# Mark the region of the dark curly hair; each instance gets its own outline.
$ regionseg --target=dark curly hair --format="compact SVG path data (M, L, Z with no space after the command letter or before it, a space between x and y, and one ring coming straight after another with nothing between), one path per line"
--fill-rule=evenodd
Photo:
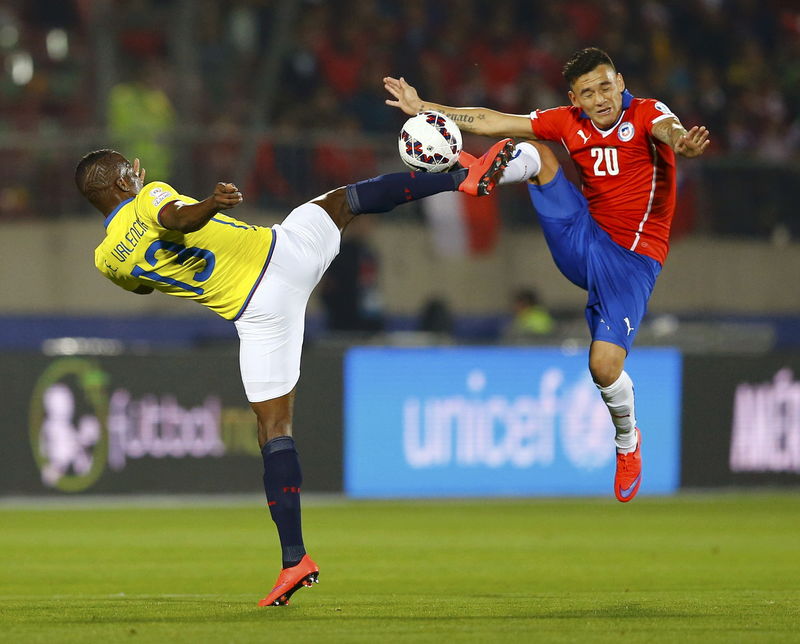
M604 51L595 47L589 47L578 51L573 54L563 67L562 74L570 87L581 76L592 71L600 65L606 64L616 71L615 65L608 54Z

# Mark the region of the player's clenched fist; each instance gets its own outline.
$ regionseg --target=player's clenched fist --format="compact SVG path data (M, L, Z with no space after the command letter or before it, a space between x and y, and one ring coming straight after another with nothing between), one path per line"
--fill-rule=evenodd
M243 198L242 194L235 185L236 184L219 182L216 186L213 197L217 207L221 209L230 209L242 202Z

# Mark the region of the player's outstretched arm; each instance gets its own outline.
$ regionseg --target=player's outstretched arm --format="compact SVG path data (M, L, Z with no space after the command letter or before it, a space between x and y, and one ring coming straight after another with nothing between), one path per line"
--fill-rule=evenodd
M692 158L702 155L710 144L709 133L705 126L695 126L680 136L674 146L675 153L687 158Z
M385 104L401 109L405 114L411 116L423 111L431 110L443 113L455 122L461 130L475 134L499 138L509 137L530 139L534 138L529 116L508 114L480 107L457 108L421 100L416 89L407 83L404 78L384 77L384 87L395 99L386 99Z
M185 204L179 201L168 204L161 212L159 216L161 223L165 228L186 233L196 231L203 227L217 212L235 207L243 200L242 194L234 184L221 182L216 184L215 193L204 200L194 204Z
M676 118L668 118L660 121L653 126L653 136L672 147L675 153L687 158L692 158L702 155L710 144L709 133L705 126L693 126L688 132Z

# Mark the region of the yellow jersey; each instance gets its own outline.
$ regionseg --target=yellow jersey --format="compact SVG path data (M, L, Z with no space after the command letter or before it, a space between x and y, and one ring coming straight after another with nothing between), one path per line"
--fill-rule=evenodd
M220 213L215 214L207 224L197 231L189 233L166 229L160 224L159 213L167 204L178 201L187 204L198 203L195 199L180 194L168 184L155 181L144 186L138 195L121 203L105 220L106 236L95 252L95 264L100 272L120 287L132 291L142 285L149 286L168 294L197 301L228 320L236 320L243 311L267 267L275 245L275 235L271 228L250 225Z

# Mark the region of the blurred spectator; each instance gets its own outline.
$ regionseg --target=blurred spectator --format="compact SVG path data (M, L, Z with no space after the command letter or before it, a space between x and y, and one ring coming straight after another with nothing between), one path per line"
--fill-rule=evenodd
M518 105L520 79L524 65L526 48L523 34L516 30L512 15L506 6L506 11L499 11L494 14L484 36L474 45L472 55L473 59L480 62L479 68L483 83L489 96L491 96L497 109L504 111L515 109Z
M504 333L504 339L517 341L547 336L553 333L556 327L554 319L549 312L541 303L537 292L532 288L520 288L513 294L512 303L513 318Z
M294 203L292 185L286 179L286 163L287 159L281 152L280 148L276 148L270 140L264 139L257 148L255 163L247 186L246 193L251 204L266 208L273 206L277 207Z
M337 28L328 30L327 35L318 45L318 59L321 63L322 77L326 86L332 88L339 98L345 98L353 95L357 88L361 70L366 61L368 53L366 35L362 26L350 21L340 22Z
M365 63L362 69L356 90L346 102L346 110L355 120L361 130L368 133L380 133L394 130L397 126L397 115L391 110L384 107L385 93L382 79L392 71L386 60L371 59Z
M433 297L425 302L420 312L419 317L418 330L424 332L447 336L452 336L454 332L454 315L447 301L440 297Z
M326 313L328 330L335 331L379 332L383 329L384 322L382 304L378 281L379 271L379 261L368 240L375 220L368 217L356 217L348 227L347 234L343 236L339 254L328 269L321 283L321 299Z
M376 174L377 163L374 147L367 142L360 133L359 123L352 117L343 115L328 122L333 131L319 141L315 147L313 157L313 168L315 183L320 186L319 191L325 190L324 186L337 185L345 185L354 181L367 178Z
M109 132L114 145L125 157L140 158L151 180L170 181L173 157L172 148L172 135L176 120L176 114L171 102L161 85L166 82L163 61L152 59L136 68L134 81L118 84L112 88L109 98L108 113Z

